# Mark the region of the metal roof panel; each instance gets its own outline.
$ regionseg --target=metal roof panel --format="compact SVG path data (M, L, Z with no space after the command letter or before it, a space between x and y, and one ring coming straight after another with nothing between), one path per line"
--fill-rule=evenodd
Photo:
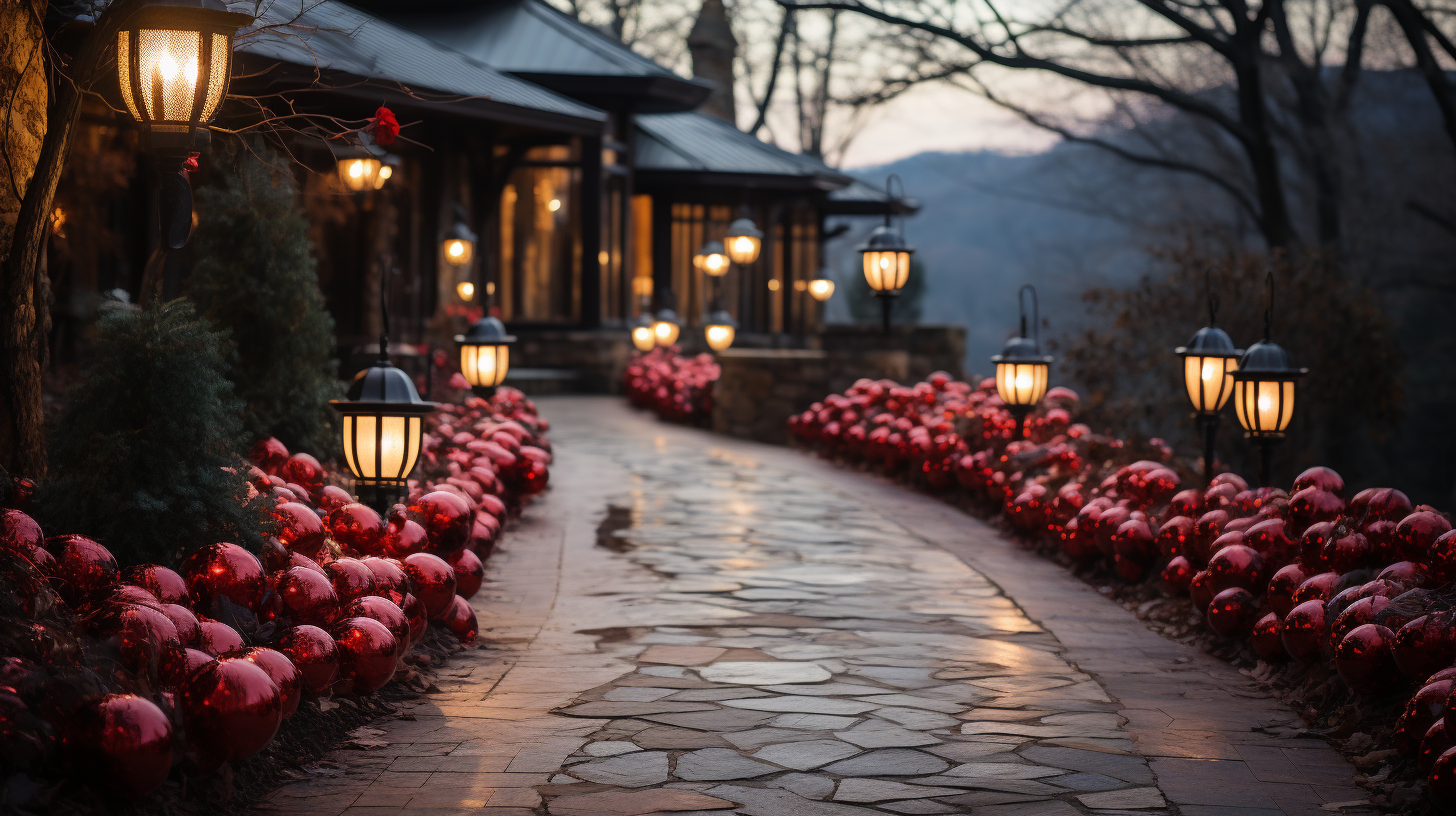
M634 166L640 171L690 171L735 174L791 176L813 179L838 187L849 185L853 180L812 157L791 153L740 131L720 119L696 112L637 114L635 121L639 132Z

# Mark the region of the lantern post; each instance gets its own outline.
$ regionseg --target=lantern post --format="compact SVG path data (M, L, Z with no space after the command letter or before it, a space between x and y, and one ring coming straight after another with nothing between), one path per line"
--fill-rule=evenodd
M892 222L895 198L892 192L894 184L898 182L904 198L903 182L894 174L887 178L886 186L887 198L884 224L875 228L866 241L859 249L862 257L864 275L871 289L881 302L883 332L888 335L890 331L893 301L908 281L911 257L915 250L907 244L903 234L903 217L901 228L896 228Z
M1234 343L1225 331L1215 326L1219 302L1211 287L1211 274L1206 273L1206 285L1209 316L1209 323L1192 337L1186 346L1178 347L1174 352L1183 360L1183 375L1186 394L1194 410L1204 441L1204 461L1203 472L1205 485L1211 484L1214 475L1216 451L1216 438L1220 423L1220 412L1233 393L1234 373L1239 365L1238 359L1245 352L1234 347Z
M1049 365L1055 358L1042 354L1039 345L1039 307L1035 288L1027 283L1018 291L1018 304L1020 311L1020 334L1005 343L1002 353L991 358L996 367L996 385L998 394L1016 420L1016 439L1024 439L1024 419L1048 391ZM1032 314L1030 335L1024 295L1031 293Z
M1266 275L1267 302L1264 318L1264 335L1262 340L1250 346L1239 360L1237 370L1233 372L1235 413L1248 438L1260 446L1260 486L1269 486L1272 480L1272 460L1274 447L1283 440L1293 415L1297 380L1308 372L1308 368L1294 368L1287 352L1270 340L1274 299L1274 281L1272 271Z

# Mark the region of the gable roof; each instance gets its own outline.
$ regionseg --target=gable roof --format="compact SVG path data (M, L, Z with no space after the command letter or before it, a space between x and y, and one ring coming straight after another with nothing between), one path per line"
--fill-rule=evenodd
M694 108L711 89L710 83L682 77L602 32L538 0L491 0L463 3L444 0L417 2L406 5L388 0L358 0L371 9L402 26L492 66L562 92L592 96L638 96L651 98L658 109L683 110Z
M917 213L921 206L917 200L909 198L893 198L885 189L860 178L855 178L852 183L845 187L830 192L825 212L829 214L846 215L883 215L888 207L892 207L894 213L903 215Z
M755 182L769 186L807 186L823 190L834 190L851 184L854 180L812 157L791 153L742 132L718 118L695 112L640 114L635 117L636 133L635 169L640 173L669 174L695 177L706 184L753 180L744 177L759 177Z
M335 0L275 0L265 5L256 25L237 41L240 54L293 65L311 80L315 69L370 81L366 88L339 83L339 92L379 101L382 95L393 95L395 104L421 104L408 91L438 94L446 98L425 103L431 107L499 121L599 133L607 117L604 112L498 70L422 36Z

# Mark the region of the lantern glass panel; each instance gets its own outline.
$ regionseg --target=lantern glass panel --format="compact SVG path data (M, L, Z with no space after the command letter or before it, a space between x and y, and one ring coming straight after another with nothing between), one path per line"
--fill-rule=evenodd
M632 329L631 337L634 346L638 351L645 352L650 351L656 346L654 328L649 326L639 326Z
M910 268L910 253L906 251L892 251L868 250L863 252L863 266L866 279L872 290L879 292L893 292L903 288L908 280Z
M1237 370L1238 360L1233 357L1189 355L1184 357L1185 367L1185 384L1188 396L1195 410L1205 414L1212 414L1222 409L1233 393L1233 372Z
M810 295L817 301L826 301L831 297L835 289L835 285L834 281L827 279L816 279L808 283L808 290Z
M757 259L761 248L761 239L746 235L740 235L729 238L727 242L727 252L732 261L741 265L751 264Z
M1014 406L1027 406L1034 405L1040 401L1047 391L1049 379L1049 365L1043 362L1029 363L1019 363L999 362L996 371L996 383L999 396L1006 404Z
M420 416L392 416L346 413L343 417L342 437L346 463L356 478L365 483L390 482L404 480L413 469L419 454L422 429Z
M712 351L721 351L730 347L735 337L736 331L732 325L708 325L705 330L706 343Z
M130 113L139 121L160 121L185 123L210 121L222 100L229 72L230 45L228 35L216 32L188 30L142 29L138 31L125 30L118 33L118 76L123 99ZM200 83L205 83L200 108L197 97ZM135 57L136 75L131 74Z
M444 242L444 253L447 263L453 266L463 266L469 264L473 257L474 242L463 239L455 238Z
M680 332L680 326L674 323L666 321L655 321L653 328L656 344L660 346L670 346L676 343Z
M720 276L726 274L729 268L729 259L727 255L714 252L699 256L699 268L706 274L712 276Z
M509 345L461 345L461 370L468 383L473 387L496 387L503 381L509 368Z
M1237 418L1246 431L1253 436L1278 436L1283 434L1292 419L1295 394L1295 383L1291 380L1246 380L1234 382L1234 399Z

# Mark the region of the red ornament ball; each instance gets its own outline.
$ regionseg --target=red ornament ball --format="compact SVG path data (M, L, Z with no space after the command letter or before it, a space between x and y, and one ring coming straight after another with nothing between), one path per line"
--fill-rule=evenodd
M166 667L166 672L159 678L163 688L172 689L181 689L199 669L216 661L214 656L193 648L185 648L180 661L174 661Z
M1194 609L1200 611L1206 611L1218 590L1214 587L1212 574L1205 570L1195 573L1189 584L1189 594Z
M409 510L412 519L418 522L425 530L431 547L439 551L448 553L461 549L469 542L471 526L471 508L462 498L448 491L438 490L427 494L411 502Z
M482 585L484 573L484 565L478 556L472 551L468 549L463 549L448 556L447 562L454 568L456 579L456 594L468 600L474 596Z
M161 612L169 618L176 629L179 638L183 646L191 646L195 643L199 633L199 620L191 610L179 604L163 604L160 608Z
M456 636L460 643L467 645L473 643L477 636L479 628L477 616L474 610L465 598L457 595L452 601L450 606L441 618L441 623Z
M1437 613L1417 617L1406 623L1397 631L1393 647L1393 657L1398 668L1405 676L1418 680L1426 678L1456 661L1456 631L1452 627L1452 616L1448 613Z
M1421 742L1427 732L1434 723L1443 719L1454 683L1449 679L1424 685L1410 698L1396 726L1395 743L1400 752L1409 756L1418 754Z
M327 473L315 457L305 453L292 454L281 467L278 474L288 482L296 483L305 487L312 493L321 490Z
M0 509L0 547L15 550L31 547L43 547L44 536L38 523L27 514L15 509Z
M215 620L205 619L198 622L198 633L195 643L197 649L215 657L240 650L245 646L240 634L227 624Z
M185 580L176 572L168 568L152 564L146 564L129 568L122 577L127 583L142 587L150 592L162 603L188 605L190 598Z
M354 498L346 491L339 487L332 485L325 485L319 491L317 504L320 509L330 513L340 507L355 502Z
M370 693L385 685L392 677L396 667L399 647L389 629L377 620L365 617L355 617L342 620L332 631L338 649L341 677L352 681L354 692Z
M1427 779L1430 796L1440 809L1450 812L1456 805L1456 749L1447 748L1433 763Z
M1281 626L1280 637L1284 649L1291 657L1300 662L1314 662L1320 659L1327 646L1328 641L1326 637L1327 629L1324 601L1316 599L1297 604L1284 619Z
M46 545L55 557L56 564L51 575L52 584L65 600L74 607L81 607L91 598L108 590L119 582L119 570L115 559L109 550L91 538L79 535L62 535L46 539Z
M1255 651L1261 659L1267 662L1273 662L1285 656L1280 630L1280 618L1271 611L1259 619L1253 626L1250 637L1251 644Z
M263 668L245 659L226 658L203 667L187 682L180 701L189 740L206 754L220 760L240 759L254 754L271 740L282 720L282 703L280 690Z
M288 656L274 649L253 647L243 651L240 657L262 669L279 689L281 705L281 717L286 720L296 711L301 700L303 685L303 675Z
M251 610L256 610L266 589L263 566L257 557L247 550L235 544L223 542L202 547L185 560L181 569L194 603L194 608L205 613L215 612L214 605L220 597Z
M99 782L111 793L130 799L145 798L157 790L170 772L174 748L174 734L171 722L163 711L151 701L133 694L109 694L84 710L66 730L63 745L73 765L84 772L88 781Z
M280 611L292 621L298 623L327 626L337 617L340 604L333 584L320 568L313 569L297 566L289 569L278 582L276 593Z
M1277 571L1268 583L1266 594L1273 612L1282 619L1295 606L1294 595L1298 588L1310 577L1299 564L1288 564Z
M317 693L328 689L339 676L339 654L334 640L324 629L311 625L297 625L285 631L276 644L278 651L286 655L299 671L304 685L309 691Z
M428 625L428 614L424 604L418 597L412 594L407 594L401 606L408 619L410 627L410 640L411 644L417 643L423 635Z
M343 617L348 618L361 617L374 619L384 625L395 638L401 656L411 643L410 622L401 608L387 599L371 595L356 599L343 609Z
M376 588L373 570L355 558L343 557L327 563L323 566L329 576L340 604L345 605L358 598L375 593Z
M1221 637L1230 638L1241 637L1248 633L1258 611L1257 601L1250 592L1242 587L1231 587L1218 593L1207 608L1207 617L1209 628Z
M1394 680L1395 668L1391 652L1395 635L1387 628L1378 624L1368 623L1354 628L1342 638L1335 650L1335 663L1337 671L1351 688L1362 693L1374 693L1389 685Z
M445 612L456 592L455 570L445 561L436 555L425 553L414 553L404 559L405 570L410 580L412 591L424 604L430 619L437 619Z
M389 555L401 559L411 554L423 552L431 545L424 527L412 520L403 519L396 521L392 519L385 537L385 547Z
M1162 571L1160 575L1165 591L1169 594L1174 596L1187 594L1193 577L1196 572L1184 556L1179 555L1171 559Z
M1435 722L1428 730L1420 742L1418 758L1418 768L1425 773L1429 773L1440 756L1453 747L1453 741L1447 729L1443 718Z
M392 558L383 558L370 556L360 560L373 574L377 594L397 605L402 606L405 595L409 593L408 578L404 571L402 563Z
M1409 515L1400 522L1395 531L1395 538L1400 556L1407 560L1424 561L1430 556L1429 549L1439 537L1452 530L1452 525L1443 515L1429 511L1419 511Z
M381 555L384 551L384 541L387 527L377 511L363 504L350 503L333 510L328 516L327 527L330 535L349 552L361 555Z
M254 443L249 450L249 458L252 463L269 475L275 475L289 459L289 453L285 445L277 439L271 438L262 439Z
M284 502L275 507L271 514L279 525L277 536L281 543L290 550L310 556L315 555L325 545L327 534L323 522L312 508L299 502Z
M1295 480L1292 487L1296 493L1307 488L1316 488L1337 495L1343 493L1345 483L1338 473L1327 467L1317 466L1308 469L1301 473Z

